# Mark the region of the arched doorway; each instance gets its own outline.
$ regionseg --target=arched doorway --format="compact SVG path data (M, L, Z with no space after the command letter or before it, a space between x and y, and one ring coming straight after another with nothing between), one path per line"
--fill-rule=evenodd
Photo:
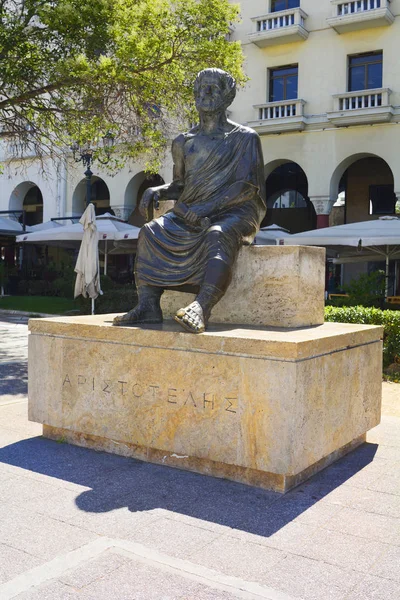
M110 193L107 185L104 180L97 176L92 176L91 183L91 197L90 201L94 204L97 217L107 212L114 213L110 206ZM86 179L82 179L75 188L72 198L72 211L74 216L81 216L86 207Z
M140 214L139 209L140 202L144 192L150 187L156 187L164 184L165 182L163 178L158 174L146 175L142 173L135 176L128 185L127 191L130 197L126 198L126 203L135 206L128 220L129 224L139 227L143 226L147 220ZM150 207L149 214L149 220L153 219L153 207ZM133 197L135 193L136 197Z
M396 196L394 192L394 179L392 171L387 162L379 156L366 153L361 153L348 157L340 163L333 173L331 181L331 199L336 198L330 217L330 225L339 225L358 222L375 220L382 216L394 215L396 210ZM339 266L341 284L345 286L362 275L370 274L378 270L385 271L385 262L384 260L373 262L352 262ZM389 282L390 295L396 295L400 290L400 261L390 261Z
M394 178L391 169L385 160L375 155L359 154L348 158L339 165L332 176L331 187L331 198L337 198L333 209L343 206L339 220L333 211L332 219L335 225L375 219L381 216L395 214L396 197L394 191Z
M35 225L43 222L43 198L41 190L35 183L28 181L20 184L14 189L10 197L9 204L9 211L25 211L25 225L30 226ZM16 214L14 218L18 219L22 224L23 216Z
M266 182L267 214L261 225L265 226L276 224L287 229L292 233L297 233L315 228L316 224L316 217L314 208L308 197L308 181L305 173L301 167L296 163L288 161L277 161L281 164L270 170L267 165L266 170L267 175Z

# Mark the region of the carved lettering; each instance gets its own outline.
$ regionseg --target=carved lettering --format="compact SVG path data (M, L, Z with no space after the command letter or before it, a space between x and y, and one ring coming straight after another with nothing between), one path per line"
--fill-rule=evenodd
M137 383L135 383L132 388L133 394L135 397L140 398L143 394L143 390L139 384Z
M102 391L108 394L112 393L111 392L111 390L109 389L111 382L110 380L106 380L103 382L105 385L105 386Z
M168 397L167 399L168 403L174 404L178 404L177 403L176 397L177 399L176 391L178 391L174 388L169 388L168 391Z
M125 395L124 385L128 383L129 382L123 381L118 380L118 383L122 384L121 385L121 394L124 395Z
M65 378L62 385L64 386L64 385L68 383L71 387L71 382L69 377L68 374L65 377Z
M189 394L184 404L185 407L190 400L191 402L196 409L197 406L194 399L192 392L189 392Z
M207 407L207 405L211 405L211 410L214 410L214 407L215 395L211 393L204 393L203 396L203 406L205 410Z
M160 388L160 386L154 385L149 385L149 387L152 391L153 396L153 400L156 400L157 398L157 390L161 389Z
M228 396L230 397L226 397L225 400L227 404L225 408L225 411L229 412L234 413L236 414L237 410L235 410L237 407L237 405L238 404L234 404L234 400L237 403L238 399L238 397L236 396Z
M84 385L86 382L86 377L85 377L82 375L78 375L78 385Z

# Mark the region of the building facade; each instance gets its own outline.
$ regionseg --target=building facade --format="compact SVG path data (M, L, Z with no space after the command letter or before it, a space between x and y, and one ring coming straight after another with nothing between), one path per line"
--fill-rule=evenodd
M232 39L241 41L245 55L245 70L249 80L231 107L230 119L253 127L261 137L264 155L268 211L264 224L278 223L294 233L314 228L377 218L381 215L394 214L400 202L400 68L398 60L400 45L400 0L242 0L241 4L241 21L232 32ZM69 159L51 167L45 176L34 160L27 160L23 169L9 165L0 177L0 210L27 210L31 222L81 213L86 200L82 165L76 165ZM135 163L112 177L101 165L94 164L94 198L99 210L111 209L117 216L139 225L137 205L143 190L153 182L146 178L143 165ZM158 181L171 181L172 167L170 160L166 159L158 177Z

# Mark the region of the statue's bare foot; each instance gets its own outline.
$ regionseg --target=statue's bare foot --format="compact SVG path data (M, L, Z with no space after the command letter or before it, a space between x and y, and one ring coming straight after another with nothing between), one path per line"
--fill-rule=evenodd
M204 333L206 326L206 320L201 305L196 301L184 308L179 309L174 317L176 321L188 331L194 333Z
M163 317L161 310L155 310L143 309L139 305L124 315L118 316L114 318L113 323L114 326L126 326L140 324L153 324L162 323Z

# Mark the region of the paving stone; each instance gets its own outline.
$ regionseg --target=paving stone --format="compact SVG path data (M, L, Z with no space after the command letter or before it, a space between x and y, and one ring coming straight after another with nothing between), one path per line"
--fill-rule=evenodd
M373 565L387 550L390 546L381 542L376 541L354 536L334 531L325 530L321 530L313 534L306 543L302 551L303 556L323 561L327 563L347 568L364 573L368 573Z
M400 586L399 582L369 575L365 575L362 581L352 590L350 594L345 597L345 600L398 600L400 597Z
M77 593L72 588L57 581L37 587L22 593L15 596L15 600L77 600Z
M338 504L350 508L391 517L396 518L400 518L400 498L394 495L367 489L358 489L356 494L351 487L341 486L333 491L327 496L320 501L332 504Z
M249 542L240 541L235 537L226 535L218 537L216 540L199 550L192 552L188 557L190 561L200 564L228 575L243 578L249 581L253 581L261 583L265 580L265 575L269 570L274 568L274 565L282 559L284 553L280 550Z
M130 561L126 556L108 550L92 560L86 562L81 566L59 577L60 582L70 586L76 589L80 589L91 584L100 578L108 575Z
M294 595L309 600L342 600L353 587L361 580L363 576L351 570L342 568L319 561L299 556L288 554L266 574L264 584L285 593Z
M369 489L395 495L400 496L400 473L394 473L392 474L386 474L379 477L369 485Z
M230 535L239 539L244 542L248 541L273 548L297 554L301 554L305 545L317 528L313 526L301 523L301 522L294 521L287 524L268 536L257 536L257 540L249 539L249 534L246 532L234 530L228 535Z
M26 571L39 565L42 561L36 557L30 554L3 544L0 541L0 584L4 583L12 579L18 575Z
M2 519L0 533L0 542L11 547L28 553L43 559L49 560L60 554L76 548L97 538L97 535L93 533L50 518L46 516L28 512L18 508L18 510L10 510L10 514L9 519Z
M80 514L69 521L70 524L103 536L134 540L136 539L136 534L140 529L148 526L154 522L162 518L152 511L144 512L131 512L127 507L112 510L106 513L90 513L80 512Z
M371 574L386 578L395 580L400 583L400 547L390 547L378 560L373 566L371 570Z
M393 543L393 539L400 540L400 519L385 516L378 514L347 508L343 508L339 513L327 522L324 526L327 529L373 540L380 541L384 543Z
M133 533L131 539L144 545L158 550L169 555L180 558L186 558L196 551L206 547L220 536L212 531L198 527L182 524L178 525L176 521L164 518L161 518L141 528Z

